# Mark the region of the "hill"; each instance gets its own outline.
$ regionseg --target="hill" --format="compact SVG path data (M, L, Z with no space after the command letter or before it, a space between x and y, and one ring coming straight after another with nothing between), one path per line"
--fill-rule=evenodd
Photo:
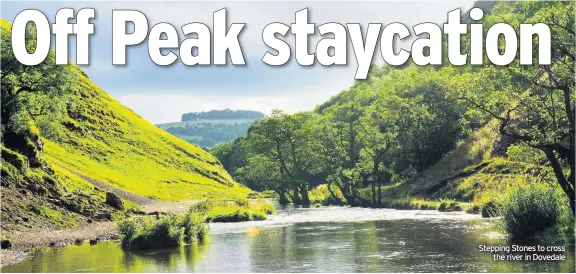
M259 119L264 117L263 113L257 111L247 110L234 110L227 109L223 110L213 110L205 112L199 112L183 113L181 121L207 120L216 120L221 119L225 120L236 119L249 119L254 120Z
M239 137L245 136L249 127L258 119L264 117L264 114L256 111L242 110L227 110L213 110L206 112L202 112L186 113L182 115L182 121L178 122L159 124L157 126L173 135L190 143L204 147L210 148L219 143L231 141Z
M63 227L74 227L80 222L95 219L113 219L139 204L156 200L167 201L197 200L209 197L217 199L228 199L246 196L248 189L235 183L216 158L204 150L175 137L155 126L121 104L96 85L76 66L68 65L65 79L73 86L62 100L64 105L61 117L50 125L50 133L39 127L42 116L25 115L15 111L7 116L9 98L15 101L43 98L48 105L55 104L58 97L40 97L45 90L24 93L14 92L23 68L30 75L39 75L44 79L53 72L41 69L42 65L35 67L24 67L14 62L10 47L3 46L2 55L2 78L3 111L2 144L2 192L1 217L3 230L17 230L50 226ZM10 24L2 19L2 41L9 43ZM111 201L110 191L123 198L125 207L119 207ZM15 119L19 115L24 115L24 122ZM8 79L17 79L12 82L4 81L4 75ZM26 129L18 131L16 125Z

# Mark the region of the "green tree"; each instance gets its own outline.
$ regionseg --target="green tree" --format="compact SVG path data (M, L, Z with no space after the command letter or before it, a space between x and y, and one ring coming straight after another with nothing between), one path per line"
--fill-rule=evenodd
M519 65L518 61L506 67L497 67L493 65L487 65L463 74L454 81L455 89L459 91L460 99L468 104L476 111L500 120L499 131L501 135L507 136L544 152L560 186L568 197L573 213L575 209L574 177L575 167L574 158L575 126L574 108L575 104L574 59L575 45L574 22L575 2L566 2L554 1L552 2L499 2L484 21L485 29L495 23L504 21L519 30L519 24L545 23L550 27L552 39L551 65ZM538 56L538 39L534 38L534 59Z
M337 142L337 146L333 147L333 155L338 155L338 161L342 164L338 169L334 169L338 173L333 175L335 181L340 182L337 184L349 205L356 205L359 198L357 191L360 182L358 173L356 169L360 158L360 153L361 147L358 139L358 135L360 130L360 120L366 107L373 101L374 93L367 83L363 84L360 82L350 89L343 92L333 99L330 106L324 105L322 108L321 114L330 120L329 124L335 127L333 139ZM323 141L325 150L330 145Z
M364 165L368 167L368 171L371 175L372 206L382 205L382 194L381 190L382 182L380 179L382 172L387 173L391 173L394 165L394 154L397 150L399 145L398 140L399 128L397 123L400 119L401 115L406 113L401 110L407 110L402 105L402 99L394 95L387 94L379 96L377 100L372 103L363 116L360 121L361 129L359 136L362 146L361 158ZM376 184L378 189L378 198L376 198Z
M252 155L259 154L278 164L280 171L280 179L285 190L291 189L292 193L291 197L295 205L310 206L310 201L308 197L308 180L310 176L319 173L321 170L320 157L317 153L318 147L318 142L313 137L313 113L300 113L289 115L275 109L271 115L254 123L249 130L247 140L247 145Z
M70 65L56 65L54 52L50 52L44 62L35 66L27 66L20 63L13 54L9 24L2 20L1 51L1 61L2 65L0 70L1 78L1 117L3 144L19 151L31 158L31 164L39 164L38 151L42 149L42 144L38 134L48 137L57 137L56 127L62 120L66 111L67 94L76 89L78 84L76 74L80 73ZM26 48L28 52L34 52L36 47L36 29L33 25L26 29ZM34 145L30 146L29 139Z

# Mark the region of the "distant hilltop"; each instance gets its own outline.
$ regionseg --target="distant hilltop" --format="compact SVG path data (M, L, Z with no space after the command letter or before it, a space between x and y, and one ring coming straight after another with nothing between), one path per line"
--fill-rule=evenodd
M223 110L212 110L205 112L196 112L184 113L182 116L181 121L209 120L223 119L227 120L246 119L256 119L263 118L264 114L260 112L256 111L248 110L234 110L227 109Z

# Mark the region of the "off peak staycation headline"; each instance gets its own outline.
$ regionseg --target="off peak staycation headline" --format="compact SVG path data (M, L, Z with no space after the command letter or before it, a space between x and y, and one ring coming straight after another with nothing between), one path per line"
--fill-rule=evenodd
M497 65L508 65L513 62L519 50L519 65L531 65L536 57L539 65L549 65L551 57L551 39L550 28L545 24L520 24L518 35L513 27L505 23L497 23L485 31L482 24L477 22L483 18L484 12L479 8L470 9L469 17L477 23L462 24L460 8L447 13L447 22L441 27L433 23L420 23L412 28L416 36L409 51L397 48L396 44L412 35L403 23L391 23L383 27L381 23L368 23L363 34L361 25L357 23L340 24L336 23L326 23L318 26L308 21L308 8L295 12L295 22L289 25L277 22L266 25L262 32L262 40L269 49L262 58L262 62L271 66L282 66L292 58L292 51L288 39L293 39L295 61L301 66L311 66L317 60L319 64L326 66L347 64L348 42L350 42L358 64L355 79L366 79L379 41L381 55L385 63L396 66L405 64L410 57L416 65L441 65L443 61L443 39L446 34L448 62L453 65L483 65L485 52L490 63ZM112 10L112 65L126 65L126 51L128 47L140 44L146 40L150 59L159 66L172 65L178 58L187 66L204 65L226 65L229 54L232 65L246 65L240 42L241 33L245 27L245 23L226 24L227 10L224 8L214 12L212 30L207 25L200 23L189 23L180 28L186 39L181 40L175 27L168 23L160 23L150 26L145 15L137 10ZM20 12L12 23L12 47L16 58L24 65L37 65L45 60L50 50L52 33L55 37L54 45L56 64L68 64L68 36L76 35L76 64L89 66L90 36L95 33L95 26L91 20L95 18L95 9L83 8L76 13L73 9L65 8L57 11L55 21L51 27L46 16L40 11L31 9ZM34 52L27 52L26 29L31 23L36 27L36 47ZM315 48L315 53L309 53L309 35L316 35L316 28L321 38ZM461 37L467 34L470 40L469 53L461 53ZM534 49L533 41L538 38L538 48ZM75 18L75 23L68 22ZM504 42L504 48L499 47Z

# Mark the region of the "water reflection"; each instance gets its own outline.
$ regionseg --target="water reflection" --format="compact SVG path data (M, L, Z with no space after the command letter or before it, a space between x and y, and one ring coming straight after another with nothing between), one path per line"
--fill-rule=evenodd
M56 251L47 248L45 253L32 256L19 264L2 268L2 272L292 272L574 272L574 246L568 247L565 253L567 260L562 262L525 262L493 261L492 254L478 252L478 245L503 245L508 244L500 237L495 237L490 221L459 216L454 218L439 217L415 218L409 216L417 216L417 212L406 213L408 217L403 219L396 217L380 220L364 220L357 222L328 221L318 222L287 222L294 219L313 219L313 214L326 214L326 211L300 211L283 213L267 222L235 224L214 224L209 239L204 243L173 249L135 252L123 252L117 243L102 243L95 246L72 246ZM330 213L353 214L345 209L339 209L343 212L328 212ZM324 221L327 216L317 216ZM297 218L300 213L302 218Z

